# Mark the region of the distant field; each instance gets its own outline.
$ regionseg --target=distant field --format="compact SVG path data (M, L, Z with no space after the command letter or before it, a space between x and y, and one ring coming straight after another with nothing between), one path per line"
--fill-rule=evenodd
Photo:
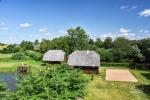
M0 50L2 50L7 47L7 45L1 46L0 44Z

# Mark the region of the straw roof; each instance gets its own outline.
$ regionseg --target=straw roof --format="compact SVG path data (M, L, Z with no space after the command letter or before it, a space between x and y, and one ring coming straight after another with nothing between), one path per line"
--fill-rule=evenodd
M71 54L69 55L68 60L68 64L71 66L92 66L90 67L94 66L92 67L96 66L100 66L100 55L94 51L92 50L77 50L75 51Z
M43 57L43 61L64 61L65 53L64 51L60 50L48 50L44 55Z

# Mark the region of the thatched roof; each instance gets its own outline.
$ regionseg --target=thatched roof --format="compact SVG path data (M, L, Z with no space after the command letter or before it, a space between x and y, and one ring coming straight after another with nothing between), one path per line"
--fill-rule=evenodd
M100 55L94 51L92 50L77 50L75 51L71 54L69 55L68 60L68 64L71 66L92 66L90 67L94 66L92 67L96 66L100 66Z
M43 61L64 61L65 53L64 51L60 50L48 50L44 55L43 57Z

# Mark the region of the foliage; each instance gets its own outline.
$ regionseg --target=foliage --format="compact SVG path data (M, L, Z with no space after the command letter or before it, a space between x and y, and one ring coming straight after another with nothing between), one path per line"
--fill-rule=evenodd
M14 53L19 52L21 48L15 44L11 44L13 45L8 45L7 47L0 51L3 53Z
M112 38L111 37L107 37L103 43L103 47L106 49L108 49L112 47Z
M126 58L127 56L127 51L129 47L129 40L123 37L119 37L115 39L113 43L113 46L112 51L114 56L114 60L117 62L121 61L121 60Z
M11 58L11 59L16 60L26 60L27 58L27 57L24 52L18 52L14 54L13 54Z
M150 38L146 38L148 39L143 39L138 41L138 46L141 51L141 52L145 57L145 62L148 63L150 62Z
M39 71L37 74L33 74L28 76L25 78L21 78L19 81L18 87L15 94L13 95L12 96L13 99L20 99L18 100L25 99L44 99L51 100L55 99L62 100L76 99L77 97L81 97L85 95L85 88L88 81L82 73L78 70L72 69L66 64L62 64L62 65L52 65L46 70Z
M1 81L0 82L0 98L2 98L6 97L7 93L6 95L7 86L6 83L5 83Z
M95 50L100 54L101 59L99 60L109 62L113 61L113 55L111 51L110 53L110 51L103 48L100 48Z
M128 56L128 50L131 46L136 45L137 45L145 59L144 58L143 64L144 62L145 66L149 65L150 59L150 38L138 40L130 40L124 37L118 37L114 40L113 41L111 37L104 38L106 39L103 42L100 38L96 38L96 40L90 38L84 29L80 27L74 27L76 28L71 28L65 33L67 33L66 35L51 39L44 39L40 42L37 40L33 41L35 42L25 41L21 41L23 42L19 45L13 44L7 46L7 48L4 48L0 51L3 53L10 53L23 52L27 50L35 51L41 53L30 52L34 55L31 56L27 54L27 55L36 60L40 60L41 59L41 55L51 49L52 50L61 50L65 51L67 56L76 50L94 50L98 52L99 52L102 61L107 62L129 62L130 60ZM103 48L104 49L99 49L99 48Z
M24 41L24 39L20 45L20 47L24 50L33 50L34 49L33 44L33 43L29 41Z
M30 57L37 61L40 61L42 58L42 54L38 52L29 50L25 51L25 54Z
M98 48L102 48L103 44L103 43L100 38L97 38L95 42L96 47Z
M137 45L133 45L135 46L131 46L129 49L128 54L129 59L133 60L132 61L132 62L136 62L137 63L144 60L144 58L140 51L140 50Z
M89 38L85 31L83 31L85 30L79 27L78 27L74 29L72 28L68 30L67 42L69 46L69 54L73 52L75 50L83 50L88 49L89 45L88 42L89 44Z

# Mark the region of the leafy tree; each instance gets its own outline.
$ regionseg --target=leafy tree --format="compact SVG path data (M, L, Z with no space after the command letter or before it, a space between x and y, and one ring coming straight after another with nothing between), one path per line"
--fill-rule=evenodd
M36 39L33 43L34 50L36 51L40 51L40 42L37 40Z
M67 36L62 36L58 38L54 38L52 41L54 49L59 49L64 50L68 55L69 53L69 47L67 39Z
M51 40L49 40L43 39L41 43L40 44L40 51L41 53L45 53L47 50L52 49L53 49L53 46Z
M140 50L137 45L133 45L135 46L131 46L128 51L128 56L130 60L131 58L133 66L136 67L135 63L138 63L144 60L144 58L141 52L140 51Z
M88 49L93 50L97 49L96 48L95 41L94 43L93 39L90 39L89 41L89 45Z
M20 45L21 48L23 48L23 50L33 50L34 49L33 44L33 43L29 41L24 41L24 39Z
M77 99L77 97L81 97L85 95L85 88L87 84L88 80L85 77L80 70L75 70L77 69L72 70L67 64L64 64L60 65L55 65L51 66L46 70L39 71L37 74L32 75L28 76L25 78L21 78L19 82L18 87L15 94L15 92L14 91L14 95L10 96L13 98L11 99L17 99L21 100L28 99L37 99L42 100L40 99L53 100L66 100Z
M129 40L123 37L119 37L115 39L113 43L113 47L112 51L114 56L114 60L117 62L118 62L126 58L127 56L127 51L129 47Z
M111 37L107 37L103 43L103 47L106 49L108 49L112 47L112 38Z
M103 44L103 43L100 38L97 38L95 42L96 47L98 48L102 48Z
M107 50L103 48L99 48L95 50L100 54L101 59L100 60L105 62L109 62L113 61L113 55L111 51L109 50Z
M141 52L145 57L145 63L149 63L150 61L150 38L146 38L148 39L143 39L138 41L138 47L140 48Z
M88 49L89 45L89 37L84 30L85 29L79 28L81 27L77 27L74 29L72 28L68 30L67 43L68 41L69 49L69 54L76 50L81 50Z

